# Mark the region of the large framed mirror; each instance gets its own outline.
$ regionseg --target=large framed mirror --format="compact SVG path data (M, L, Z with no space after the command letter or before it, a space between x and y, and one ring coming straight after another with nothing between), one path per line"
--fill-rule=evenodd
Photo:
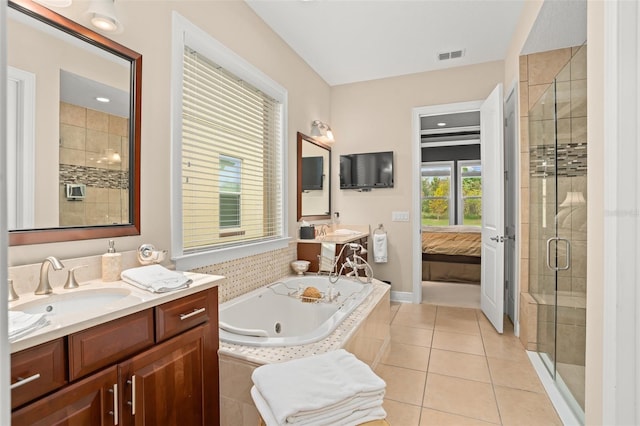
M297 220L308 220L329 219L331 215L331 146L298 132L297 137Z
M140 136L142 56L137 53L30 0L10 0L7 16L8 112L8 173L9 245L21 245L134 235L140 234Z

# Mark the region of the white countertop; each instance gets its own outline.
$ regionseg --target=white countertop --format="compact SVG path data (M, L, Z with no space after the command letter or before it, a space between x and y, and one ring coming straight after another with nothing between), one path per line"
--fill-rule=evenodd
M361 232L356 231L348 233L329 233L324 236L320 236L313 239L298 239L297 242L300 243L321 243L326 242L330 243L343 244L355 241L365 237L368 237L369 233L367 232Z
M106 283L99 279L92 280L80 283L80 289L72 289L54 288L54 294L70 294L77 291L106 288L118 288L130 291L129 295L94 311L86 311L50 318L50 323L46 326L19 338L11 343L11 353L25 349L113 320L217 286L222 276L184 272L193 281L188 288L166 293L151 293L120 281ZM34 300L46 298L50 295L23 294L19 300L7 304L10 310L19 310L20 305Z

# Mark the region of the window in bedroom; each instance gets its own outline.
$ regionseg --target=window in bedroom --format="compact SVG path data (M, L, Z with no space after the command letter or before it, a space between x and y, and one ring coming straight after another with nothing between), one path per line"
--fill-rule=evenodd
M284 177L286 173L284 157L285 136L283 131L286 114L286 90L178 14L174 13L173 63L175 76L174 83L172 153L172 248L178 269L189 269L286 247L287 241Z
M421 171L421 225L440 226L450 225L455 219L452 193L453 185L454 162L431 162L422 164Z
M458 161L458 174L459 179L458 200L458 219L457 223L462 225L481 226L482 189L481 186L481 164L479 160L476 161Z

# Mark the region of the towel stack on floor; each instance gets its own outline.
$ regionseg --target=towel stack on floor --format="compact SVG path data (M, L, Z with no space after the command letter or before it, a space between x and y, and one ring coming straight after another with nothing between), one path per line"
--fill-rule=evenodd
M256 369L252 375L254 385L251 390L252 397L267 426L296 425L333 425L358 425L370 421L383 419L387 416L382 406L386 384L363 362L347 351L341 349L327 353L280 363L264 365Z

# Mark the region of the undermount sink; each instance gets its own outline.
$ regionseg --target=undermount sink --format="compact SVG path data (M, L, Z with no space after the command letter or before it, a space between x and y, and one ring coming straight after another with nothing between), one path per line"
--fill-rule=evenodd
M67 292L58 294L51 294L40 298L15 305L9 310L18 311L30 314L39 314L44 313L48 316L53 316L73 314L78 312L89 311L104 308L130 295L131 291L124 288L100 288L102 289L71 290Z

